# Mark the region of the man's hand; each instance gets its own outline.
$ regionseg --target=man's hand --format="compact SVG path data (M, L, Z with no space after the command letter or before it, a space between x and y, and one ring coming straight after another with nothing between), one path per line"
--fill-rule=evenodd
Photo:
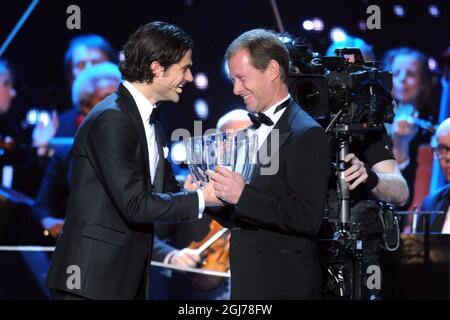
M192 176L190 175L188 175L184 183L183 188L188 191L196 191L198 188L198 183L192 181Z
M32 135L32 141L33 147L42 148L46 148L49 142L55 135L58 129L59 125L59 119L55 110L52 114L50 122L45 126L43 122L41 121L37 124L33 130Z
M170 264L181 267L190 267L192 268L197 266L201 259L200 255L198 255L193 249L187 248L185 248L173 254L169 260L169 264Z
M239 200L245 185L245 182L243 178L240 174L233 172L223 167L216 166L214 172L206 172L214 182L214 187L216 196L222 200L226 202L232 204L237 204Z
M224 205L222 201L221 200L217 198L214 185L215 183L212 181L210 181L203 190L202 190L205 201L205 206L207 207L222 206Z
M61 232L63 228L64 222L64 220L50 217L47 217L42 220L41 224L43 228L49 232L52 237L56 238Z
M345 157L344 161L351 164L350 168L344 171L345 181L350 183L349 187L352 191L359 185L366 182L368 178L368 174L366 169L364 163L357 158L352 152Z
M417 133L419 129L417 125L414 122L413 118L409 116L410 117L399 116L394 119L393 128L392 139L394 150L394 154L398 162L398 163L403 163L409 157L409 153L410 143Z

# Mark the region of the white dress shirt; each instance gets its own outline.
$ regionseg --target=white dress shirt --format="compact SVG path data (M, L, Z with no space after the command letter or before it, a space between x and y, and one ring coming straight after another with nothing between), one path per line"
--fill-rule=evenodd
M264 142L283 114L285 112L286 108L284 108L276 113L275 112L276 108L281 104L283 103L291 97L289 93L285 98L281 100L272 106L264 112L263 113L271 119L274 124L274 125L270 126L263 124L257 129L255 131L258 137L258 150L259 150Z
M155 128L154 124L149 125L149 120L152 113L155 107L145 96L128 81L124 81L123 84L125 88L129 91L133 98L138 108L143 124L148 148L151 179L152 184L154 183L154 179L159 159L158 146L156 141ZM199 218L202 218L203 213L205 206L205 202L204 198L203 193L199 188L197 192L199 200Z

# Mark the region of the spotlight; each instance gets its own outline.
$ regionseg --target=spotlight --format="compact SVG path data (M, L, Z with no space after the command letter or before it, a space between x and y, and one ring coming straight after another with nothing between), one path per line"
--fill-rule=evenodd
M313 21L309 20L305 20L302 25L304 29L309 31L314 29L314 25Z
M34 109L29 110L26 116L26 122L25 126L28 127L38 125L41 121L44 127L45 127L49 124L51 119L51 115L49 111L37 109L33 108Z
M436 71L438 65L436 59L435 59L432 57L431 56L428 60L428 66L430 70L435 71Z
M208 104L204 99L200 98L196 100L194 104L194 108L198 118L204 120L208 118L209 112L209 108Z
M347 39L347 35L343 28L337 27L333 27L330 32L330 37L333 42L343 42Z
M367 24L365 20L360 20L358 23L358 28L362 31L364 32L367 31Z
M394 14L399 17L404 17L405 15L405 11L403 7L404 6L398 5L394 5L393 8Z
M125 55L123 51L122 50L119 54L119 61L121 62L125 61Z
M194 82L196 86L199 90L206 90L208 87L208 78L206 74L204 73L197 73L194 78Z
M324 22L319 18L315 18L312 20L313 24L313 29L316 31L323 31L324 27Z
M440 16L440 12L439 8L435 5L429 5L428 7L428 11L431 16L434 17L438 17Z

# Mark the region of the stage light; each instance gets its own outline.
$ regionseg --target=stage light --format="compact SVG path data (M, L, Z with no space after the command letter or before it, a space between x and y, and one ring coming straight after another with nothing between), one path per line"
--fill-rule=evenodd
M204 120L208 118L209 112L209 108L208 104L204 99L200 98L196 100L194 104L194 108L198 118Z
M206 90L208 87L208 83L209 83L207 75L205 73L199 72L201 73L197 73L194 78L194 82L196 86L199 90Z
M428 66L430 70L435 71L436 71L438 65L436 59L435 59L432 57L431 56L428 60Z
M51 119L51 115L49 111L37 109L32 109L30 110L29 110L26 116L26 124L25 124L27 127L34 126L42 122L43 126L45 127L49 124Z
M360 20L358 23L358 28L362 31L364 32L367 31L367 22L364 20Z
M429 5L428 7L428 11L431 16L434 17L438 17L440 16L440 12L439 8L435 5Z
M314 25L313 21L309 20L305 20L302 25L304 29L309 31L314 29Z
M399 5L394 5L393 8L394 14L399 17L404 17L405 15L406 14L404 9L403 6Z
M313 24L313 29L316 31L323 31L324 27L324 22L319 18L315 18L312 20Z
M330 37L333 42L342 42L346 40L347 39L347 35L343 28L337 27L333 27L330 32Z
M187 153L185 144L182 142L175 142L172 144L171 151L171 157L172 163L177 164L181 164L181 163L186 161L187 159Z

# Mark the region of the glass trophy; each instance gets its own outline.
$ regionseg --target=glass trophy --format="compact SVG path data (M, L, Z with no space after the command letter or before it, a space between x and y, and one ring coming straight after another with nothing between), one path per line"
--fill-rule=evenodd
M258 143L256 133L251 129L244 129L244 130L221 132L208 135L191 137L185 141L187 154L187 163L194 182L198 183L201 189L209 182L209 176L205 174L207 170L214 171L215 166L221 166L226 168L241 175L246 183L249 183L253 175L257 160Z

